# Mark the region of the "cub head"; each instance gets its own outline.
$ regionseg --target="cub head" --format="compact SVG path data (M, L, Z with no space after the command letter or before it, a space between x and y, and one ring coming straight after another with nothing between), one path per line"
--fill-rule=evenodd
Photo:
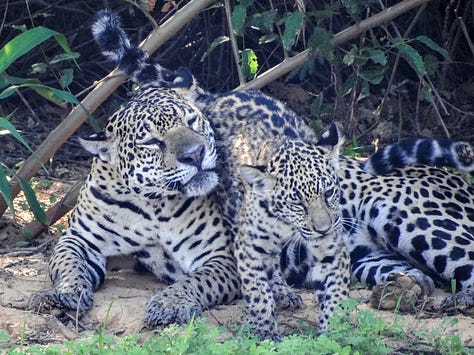
M264 201L270 213L275 215L279 220L299 231L299 235L305 239L312 239L319 237L323 237L332 232L341 225L340 196L340 190L338 178L339 160L339 149L342 144L337 127L333 126L327 134L323 136L318 144L285 138L271 141L261 151L258 160L258 166L241 166L240 174L243 180L248 184L248 188L260 201Z
M104 163L111 165L117 172L123 184L138 194L150 198L181 193L189 197L208 194L217 184L218 178L215 171L216 157L214 134L207 119L195 106L172 91L152 86L148 86L132 100L115 112L102 132L80 140L82 146Z

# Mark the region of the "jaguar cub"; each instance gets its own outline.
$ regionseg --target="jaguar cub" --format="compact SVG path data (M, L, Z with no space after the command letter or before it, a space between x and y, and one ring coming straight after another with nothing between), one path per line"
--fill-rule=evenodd
M286 284L282 277L279 264L280 256L285 245L292 245L297 251L300 246L304 246L306 250L308 272L304 286L314 290L318 298L321 310L318 331L323 331L327 329L329 319L342 299L348 297L350 276L349 267L349 255L345 244L340 203L341 193L339 183L339 148L342 143L335 125L323 142L319 144L286 138L276 139L266 144L255 161L256 166L241 165L240 172L245 188L238 235L236 241L236 255L239 273L242 281L242 291L246 302L247 322L255 332L262 338L280 339L277 327L275 311L277 305L281 308L296 307L301 304L301 300Z

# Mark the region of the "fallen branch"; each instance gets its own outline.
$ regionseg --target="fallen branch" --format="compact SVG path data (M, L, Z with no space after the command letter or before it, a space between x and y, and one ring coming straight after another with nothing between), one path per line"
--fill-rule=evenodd
M30 180L40 168L42 163L46 163L64 143L82 124L87 118L87 112L92 113L124 82L126 76L118 71L114 70L97 84L98 85L82 100L81 105L76 106L69 114L48 136L45 140L25 162L16 175L26 180ZM153 30L140 46L144 50L150 54L155 52L159 47L176 33L186 24L192 20L197 14L208 6L214 3L214 0L193 0L179 10L167 21L160 27ZM11 195L13 199L21 190L18 183L12 183L11 188ZM4 213L7 208L6 202L0 194L0 217Z

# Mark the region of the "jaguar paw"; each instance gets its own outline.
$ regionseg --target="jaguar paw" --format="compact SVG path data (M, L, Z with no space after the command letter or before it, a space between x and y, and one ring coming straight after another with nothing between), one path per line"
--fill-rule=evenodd
M76 289L70 289L64 290L54 289L38 292L31 297L28 303L28 309L41 313L53 313L53 310L65 310L69 309L77 311L79 313L83 313L91 308L93 303L93 292L85 288L81 288L80 290Z
M303 301L300 295L288 288L289 289L284 291L286 292L278 293L274 293L273 296L276 304L279 309L297 309L302 307Z
M156 295L150 299L147 304L146 319L146 323L151 327L155 327L159 325L166 325L174 323L179 324L185 324L190 322L193 316L198 318L201 314L202 310L199 304L188 299L179 298L163 295Z
M28 302L27 309L40 313L51 313L52 310L61 308L61 306L56 290L52 289L53 290L42 291L38 292L31 296Z
M441 309L448 312L451 310L454 310L459 307L464 307L468 308L474 306L474 288L470 288L464 289L454 294L449 296L444 299L441 305Z

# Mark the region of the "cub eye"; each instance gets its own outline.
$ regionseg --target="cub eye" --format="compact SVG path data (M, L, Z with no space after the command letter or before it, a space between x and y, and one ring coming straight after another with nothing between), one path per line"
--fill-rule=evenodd
M294 200L289 200L287 203L289 209L294 212L299 213L306 213L306 208L303 203L299 200L298 201Z
M324 192L324 197L326 200L330 200L334 195L336 193L336 189L333 187L329 188Z

